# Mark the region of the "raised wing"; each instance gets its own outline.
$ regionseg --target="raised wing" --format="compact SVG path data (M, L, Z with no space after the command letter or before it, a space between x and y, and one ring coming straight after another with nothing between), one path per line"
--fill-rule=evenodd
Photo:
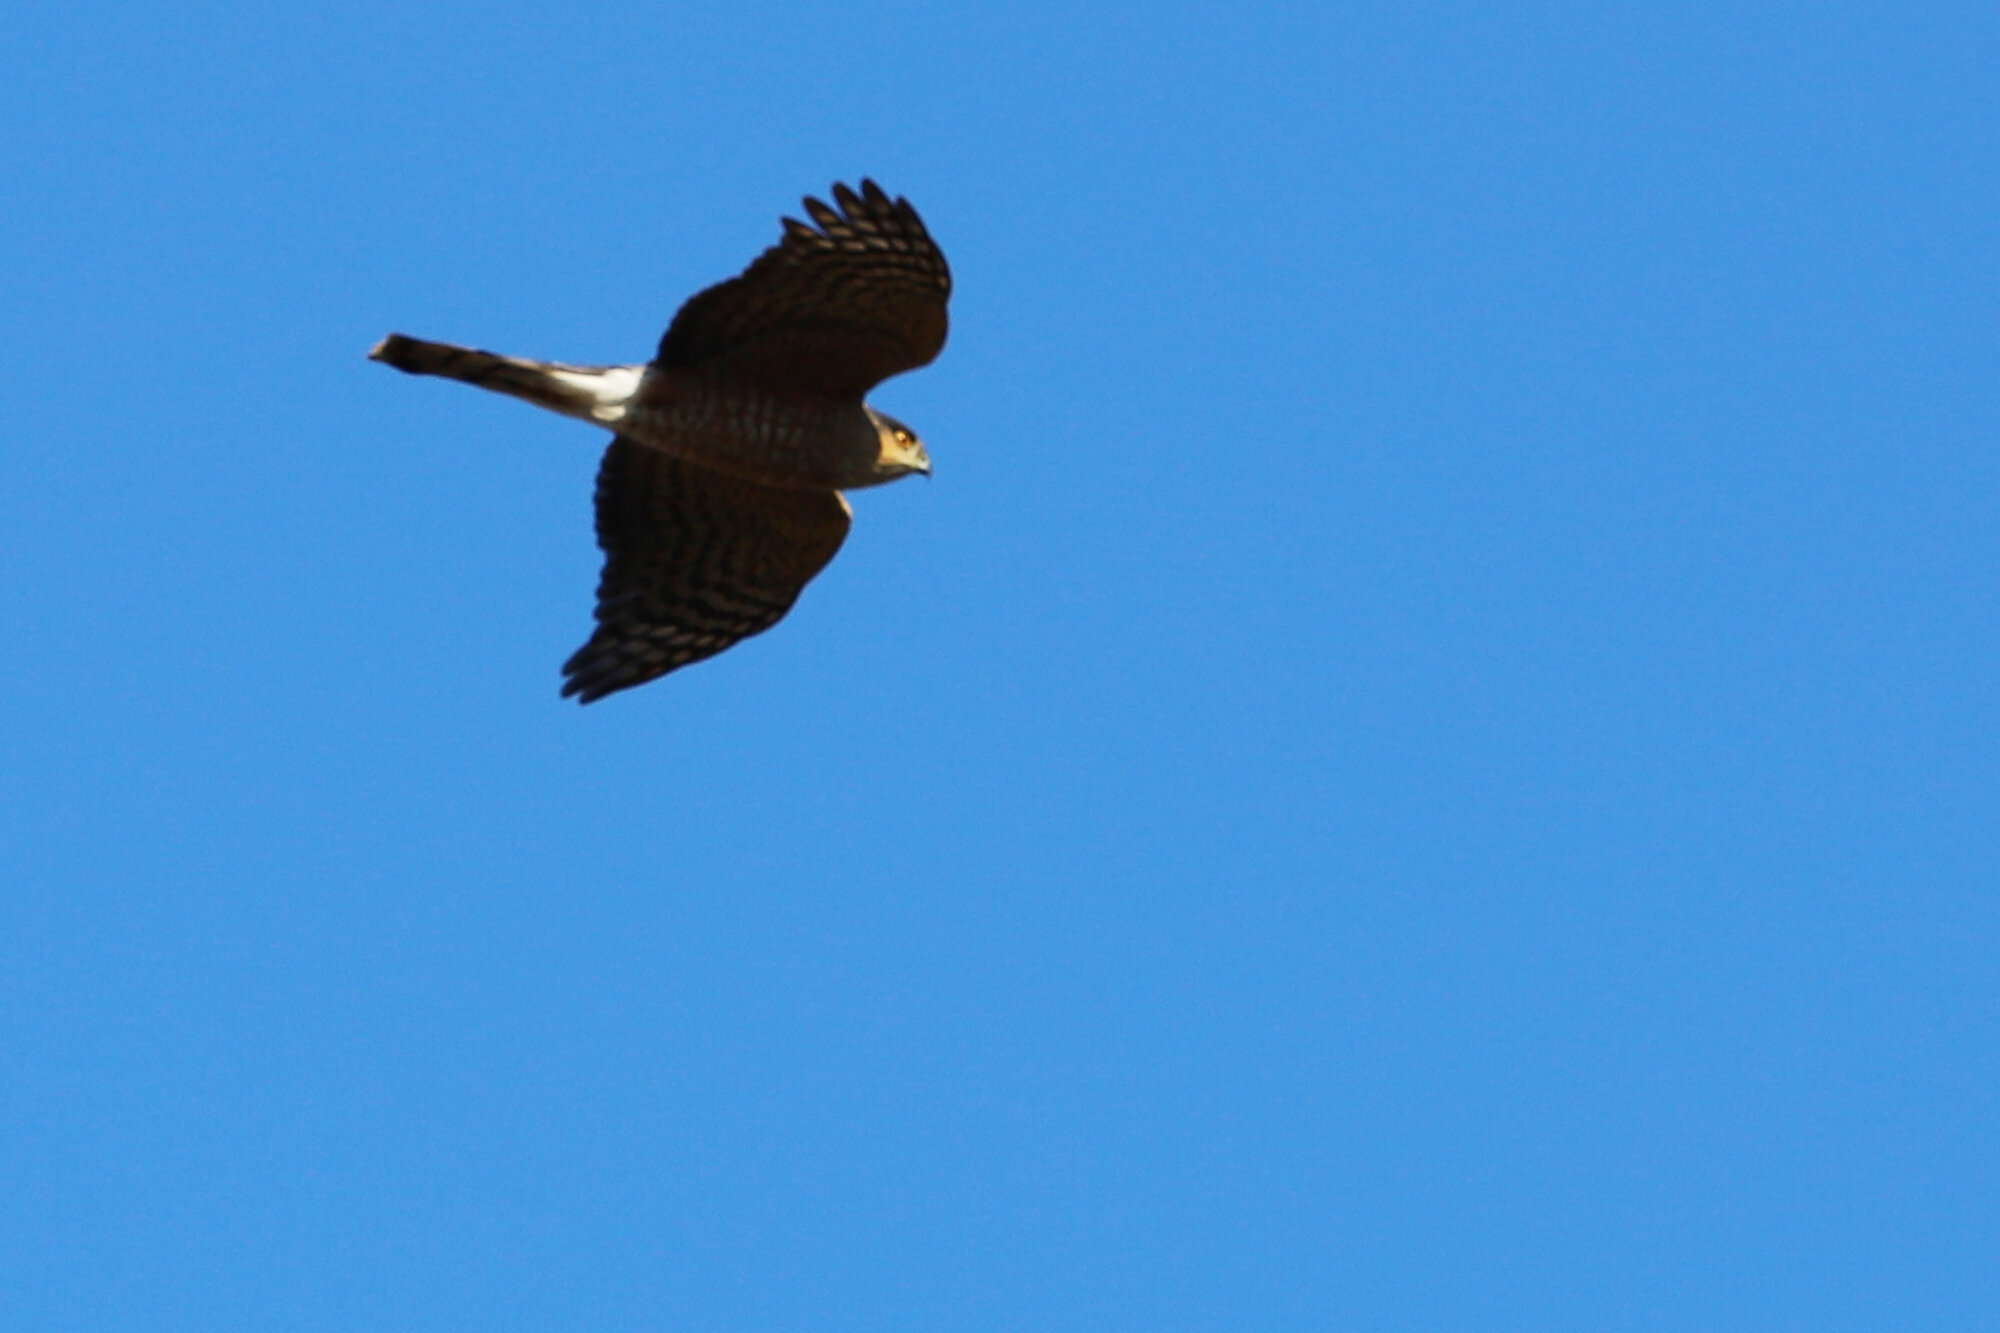
M785 217L783 239L753 262L742 275L699 292L682 307L660 343L658 365L700 368L777 390L858 397L885 378L929 363L945 345L951 277L945 260L907 199L890 199L873 180L863 180L860 196L839 183L832 188L838 211L809 196L803 206L816 226Z
M588 703L723 651L737 642L771 627L787 613L803 588L836 554L850 526L850 510L837 491L769 488L734 478L619 437L606 451L596 485L596 518L599 543L607 555L598 591L597 632L565 663L563 695Z

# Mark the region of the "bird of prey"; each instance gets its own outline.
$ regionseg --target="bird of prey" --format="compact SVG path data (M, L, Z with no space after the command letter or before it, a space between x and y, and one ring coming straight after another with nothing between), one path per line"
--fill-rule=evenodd
M912 429L863 402L876 383L933 361L946 342L950 270L913 207L864 179L859 194L837 183L832 192L837 209L809 196L802 203L811 223L783 218L783 237L737 276L697 293L681 307L647 365L585 366L531 360L391 334L368 354L404 372L456 379L613 430L596 483L596 531L606 558L598 589L595 633L565 664L563 694L588 703L713 655L776 624L844 542L852 512L841 492L931 471L927 451Z

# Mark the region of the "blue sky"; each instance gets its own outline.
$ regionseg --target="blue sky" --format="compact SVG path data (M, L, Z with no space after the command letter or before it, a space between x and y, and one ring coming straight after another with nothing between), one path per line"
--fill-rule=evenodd
M14 15L0 62L0 320L11 367L0 387L0 1128L0 1325L27 1330L1967 1329L1998 1321L2000 617L1998 18L1974 4L543 6L417 6L60 5ZM682 297L741 268L803 194L867 174L916 202L955 266L954 336L940 362L875 394L930 442L938 476L860 495L849 545L779 628L709 663L582 711L557 699L558 665L589 629L596 431L453 385L402 378L362 358L389 329L585 363L643 358Z

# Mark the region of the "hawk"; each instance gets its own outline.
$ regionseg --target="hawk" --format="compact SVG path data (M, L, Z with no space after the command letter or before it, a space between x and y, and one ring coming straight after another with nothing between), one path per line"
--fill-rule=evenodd
M927 451L912 429L863 402L876 383L933 361L946 342L950 270L913 206L865 179L858 193L839 183L831 190L837 209L811 196L802 201L810 222L783 218L783 237L738 275L693 295L678 311L651 362L642 365L586 366L532 360L390 334L368 356L405 372L465 381L614 431L595 483L596 532L605 560L597 595L596 632L564 665L563 695L587 704L716 654L778 622L843 543L853 513L841 492L931 471Z

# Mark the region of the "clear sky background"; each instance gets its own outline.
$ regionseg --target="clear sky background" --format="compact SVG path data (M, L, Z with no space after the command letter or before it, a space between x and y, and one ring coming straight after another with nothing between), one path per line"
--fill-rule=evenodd
M538 4L32 6L11 14L0 58L0 562L0 1327L24 1330L1960 1330L2000 1323L2000 900L2000 15L1988 4ZM954 335L940 363L874 396L929 440L938 475L860 495L848 547L777 630L707 664L585 710L557 700L558 666L589 630L596 430L362 359L389 329L570 361L643 360L682 297L741 268L805 193L868 174L916 202L955 266Z

